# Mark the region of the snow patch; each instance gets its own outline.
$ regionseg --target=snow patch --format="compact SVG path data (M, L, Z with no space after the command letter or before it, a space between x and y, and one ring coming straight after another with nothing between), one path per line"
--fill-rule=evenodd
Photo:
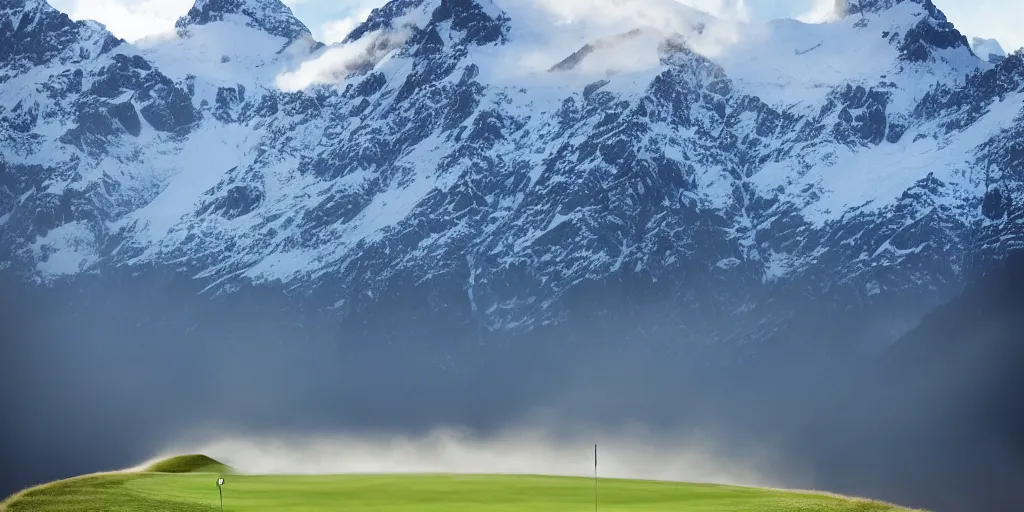
M150 252L163 243L168 243L170 231L185 215L193 212L202 194L216 185L228 170L251 163L251 157L247 156L248 141L259 136L246 126L206 123L190 135L184 143L168 152L154 152L146 162L151 175L159 182L164 183L162 190L151 202L128 215L114 226L135 226L138 241L150 247Z
M972 49L977 56L983 60L988 61L992 61L994 56L996 59L1006 57L1007 54L998 41L994 39L989 39L973 37L971 41L971 45Z
M96 240L89 226L83 222L71 222L57 227L51 230L44 236L37 237L31 248L38 262L36 269L45 276L51 277L76 274L83 271L96 262L98 258L96 251Z
M183 36L175 34L157 36L137 41L132 47L142 56L151 62L164 74L179 83L192 75L213 87L234 87L239 84L251 89L272 86L276 76L299 64L309 56L316 42L308 37L299 39L291 43L285 38L272 35L264 31L230 19L207 24L190 26L187 34Z

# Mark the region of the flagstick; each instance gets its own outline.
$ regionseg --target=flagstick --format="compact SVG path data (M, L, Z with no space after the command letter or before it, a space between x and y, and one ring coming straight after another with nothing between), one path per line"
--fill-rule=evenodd
M222 486L224 483L224 479L225 478L221 477L217 479L217 484L220 500L220 508L221 512L223 512L223 495Z
M594 469L594 500L595 512L599 511L598 510L598 469L597 467L598 463L597 454L597 444L595 444L594 451L595 468Z

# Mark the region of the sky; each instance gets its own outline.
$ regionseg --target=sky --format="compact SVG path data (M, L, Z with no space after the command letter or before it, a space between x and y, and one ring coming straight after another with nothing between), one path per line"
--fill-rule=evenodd
M76 19L92 19L103 23L116 35L130 41L172 29L175 20L190 8L195 0L49 0L52 5ZM1024 25L1024 0L933 0L936 4L966 36L997 39L1008 52L1024 46L1024 32L1018 28ZM383 4L386 0L284 0L321 41L332 43L340 40L375 7ZM792 17L802 17L821 9L822 4L830 4L835 0L676 0L720 16L741 17L753 20Z

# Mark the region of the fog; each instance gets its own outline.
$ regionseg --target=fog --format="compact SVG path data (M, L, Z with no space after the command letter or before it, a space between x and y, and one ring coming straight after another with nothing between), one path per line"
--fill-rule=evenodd
M522 427L482 436L467 429L441 428L420 436L381 432L356 436L334 435L287 435L263 437L236 437L207 442L178 443L156 459L183 453L205 453L246 474L457 473L482 474L538 474L568 476L594 476L593 444L599 444L599 474L603 477L715 483L756 486L780 486L785 480L760 471L769 467L766 459L749 454L743 459L731 460L721 457L711 436L653 436L641 427L613 432L596 429L559 434L543 427Z
M899 307L839 317L808 307L804 326L756 348L693 343L693 335L722 319L688 312L647 289L645 300L610 286L600 298L619 305L615 316L590 302L579 309L606 312L593 316L571 316L565 325L512 337L484 333L466 322L442 323L468 313L424 314L410 298L401 305L378 302L380 313L355 324L338 320L335 312L300 307L281 290L241 290L227 298L196 296L198 284L138 276L127 280L80 281L48 293L7 286L0 303L5 330L0 349L0 410L4 411L0 444L3 495L34 483L91 472L127 468L162 455L202 452L251 473L418 472L486 472L590 475L593 443L601 446L601 475L824 490L887 500L940 511L997 510L1022 498L1021 417L1011 415L1019 389L1020 345L1005 345L1024 331L1013 314L1002 324L985 316L1003 311L980 299L977 314L896 351L876 348ZM689 318L685 333L667 319ZM868 335L874 345L870 355L859 349Z

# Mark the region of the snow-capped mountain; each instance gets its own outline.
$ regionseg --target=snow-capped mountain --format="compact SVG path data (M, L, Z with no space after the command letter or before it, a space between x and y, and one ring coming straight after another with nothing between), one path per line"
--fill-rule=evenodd
M175 25L176 29L186 38L191 27L226 21L231 21L244 26L260 30L269 35L285 39L289 42L305 37L310 37L311 33L306 26L293 16L291 10L278 0L198 0L185 16L179 19Z
M971 47L975 54L982 58L987 60L995 65L1006 57L1006 53L998 41L994 39L989 39L974 37L971 41Z
M409 305L492 332L520 332L657 304L665 339L740 344L765 339L810 311L880 311L898 304L912 317L954 292L974 264L1024 246L1024 53L996 61L981 57L930 0L869 0L836 6L843 17L821 25L782 20L756 25L723 20L668 2L649 1L645 12L610 23L569 22L513 0L395 0L376 10L339 45L321 45L279 0L200 0L178 21L176 35L127 44L92 22L73 22L40 0L0 0L0 266L41 286L82 278L157 269L190 277L212 294L230 295L245 287L280 286L329 310L341 322Z

